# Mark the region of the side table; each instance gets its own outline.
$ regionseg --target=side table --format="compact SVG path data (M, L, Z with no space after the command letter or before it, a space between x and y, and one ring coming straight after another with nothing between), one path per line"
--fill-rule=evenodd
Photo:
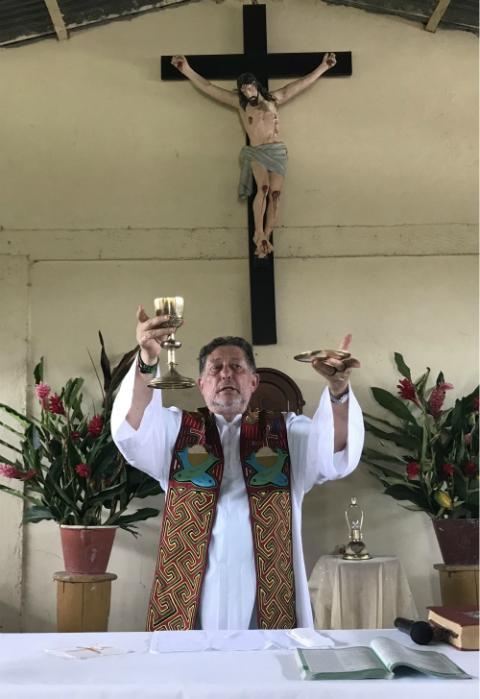
M433 568L439 571L442 602L444 606L456 607L473 606L478 606L479 602L479 565L457 565L435 564Z
M377 556L365 561L348 561L337 555L324 555L316 562L309 580L309 588L316 628L330 629L393 628L396 616L417 618L417 609L404 570L398 558L391 556Z
M111 589L111 582L117 579L117 575L110 573L92 575L67 573L62 571L54 573L53 578L57 583L57 632L66 632L107 631L110 607Z

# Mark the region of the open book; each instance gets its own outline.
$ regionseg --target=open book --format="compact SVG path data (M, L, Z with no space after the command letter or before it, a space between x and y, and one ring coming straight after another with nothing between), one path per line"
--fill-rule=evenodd
M408 648L397 642L390 639L380 637L372 640L369 646L350 647L338 649L297 649L296 654L301 673L302 679L320 679L324 680L341 679L389 679L393 678L397 669L410 669L439 678L452 679L467 679L472 678L443 654L435 651L415 650Z

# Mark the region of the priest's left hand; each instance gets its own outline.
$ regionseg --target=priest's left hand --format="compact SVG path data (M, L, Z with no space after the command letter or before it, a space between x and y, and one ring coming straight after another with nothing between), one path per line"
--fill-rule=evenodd
M338 396L345 392L347 389L350 378L351 370L360 367L360 361L352 356L341 360L333 356L323 359L316 358L312 362L313 368L328 382L331 395ZM343 339L340 345L339 350L347 353L352 339L352 334L347 334Z

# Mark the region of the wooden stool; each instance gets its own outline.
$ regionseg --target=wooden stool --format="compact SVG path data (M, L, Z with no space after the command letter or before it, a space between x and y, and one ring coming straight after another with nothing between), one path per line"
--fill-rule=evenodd
M117 579L117 575L110 573L91 575L62 572L54 572L53 579L57 581L57 632L66 632L107 631L110 607L111 587L111 581Z
M440 575L440 583L442 602L442 606L455 607L478 606L479 602L479 565L457 565L435 564L434 569L438 570Z

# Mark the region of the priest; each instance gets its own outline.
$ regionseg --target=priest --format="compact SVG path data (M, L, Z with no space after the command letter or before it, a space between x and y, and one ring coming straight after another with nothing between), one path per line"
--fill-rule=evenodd
M361 456L364 432L361 412L350 385L350 372L361 365L356 358L315 360L312 368L328 382L313 418L292 414L253 413L246 410L259 381L251 345L241 337L217 337L200 350L198 387L207 406L195 413L162 406L161 391L150 389L147 384L157 372L161 343L175 329L163 326L168 320L168 315L149 318L141 305L137 312L137 340L140 351L118 393L112 415L112 436L128 462L159 481L166 494L158 557L148 608L147 630L282 628L313 627L301 538L301 508L304 494L316 484L346 476L354 470ZM340 349L347 349L352 336L345 337Z

